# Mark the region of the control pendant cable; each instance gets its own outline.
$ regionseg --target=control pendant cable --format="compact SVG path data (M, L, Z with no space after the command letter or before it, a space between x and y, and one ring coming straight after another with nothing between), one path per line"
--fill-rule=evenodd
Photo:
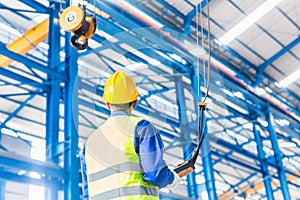
M196 149L193 152L192 157L188 160L177 166L174 170L180 177L183 177L193 172L195 168L195 164L199 155L200 149L202 145L203 141L205 137L203 132L204 122L205 124L204 117L204 112L207 105L206 100L208 96L210 88L210 71L211 51L210 30L210 21L209 4L208 0L206 0L207 10L207 18L208 36L207 41L208 39L208 50L207 79L207 84L205 96L202 102L198 102L199 110L201 114L200 118L198 140ZM198 46L198 17L197 19L197 33L196 31L197 44ZM196 12L198 12L198 8L196 6ZM198 64L198 57L197 60L197 67L199 67ZM202 41L203 39L203 31L202 32ZM199 86L198 90L199 89L200 90L200 84L198 84ZM198 13L196 13L196 18L198 15ZM199 90L198 95L200 95L200 91ZM199 72L201 70L197 70L199 74ZM203 26L201 26L202 28L203 29Z

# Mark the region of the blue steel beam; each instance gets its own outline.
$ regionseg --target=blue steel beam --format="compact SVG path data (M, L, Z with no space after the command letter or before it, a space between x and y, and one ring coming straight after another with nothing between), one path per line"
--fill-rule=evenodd
M61 95L60 82L61 81L54 76L49 74L47 76L47 81L53 83L49 85L50 89L46 94L46 141L46 159L56 164L60 163L57 155L58 149L59 126L60 110L60 99ZM58 21L59 5L51 0L49 7L51 8L49 18L49 24L48 41L49 45L48 54L48 61L47 65L49 69L57 70L57 66L59 65L60 61L60 57L59 53L60 49L60 28L57 22ZM58 187L52 187L46 188L45 196L52 200L58 199Z
M233 192L238 192L238 187L245 182L247 182L252 178L255 176L257 176L257 173L255 172L251 174L247 177L245 178L244 178L240 181L237 183L233 185L230 185L231 189L228 190L223 192L223 194L227 193L232 189L235 191Z
M28 171L33 171L47 175L49 177L53 177L62 179L66 177L66 174L63 169L62 170L59 166L52 164L54 163L45 162L31 159L27 157L23 157L19 155L15 155L11 153L5 152L0 152L0 166L17 168L18 169L22 169Z
M184 98L184 91L183 82L181 77L176 77L176 81L175 82L177 102L179 108L178 113L180 121L180 123L181 131L180 129L182 141L180 141L184 143L187 141L191 140L190 136L192 135L190 133L186 131L186 126L188 126L188 121L186 111L187 110L186 106L186 102ZM188 185L187 185L189 197L196 198L200 197L198 195L196 180L195 176L196 176L195 172L193 172L187 175L187 181ZM183 148L184 154L183 152L184 158L184 160L190 159L189 158L193 151L188 146L184 145Z
M30 133L14 129L11 128L5 125L4 128L5 128L11 131L16 134L17 138L21 139L22 140L27 144L29 145L27 146L31 146L31 143L30 142L26 140L21 137L20 138L20 134L23 134L38 138L39 139L44 139L41 137L39 137L35 135L32 135L32 133Z
M177 53L178 55L182 55L186 58L193 58L193 56L187 51L183 47L180 43L173 38L169 37L169 34L162 35L163 31L159 29L151 28L151 30L148 24L141 19L135 22L131 19L134 17L127 13L123 9L112 3L108 1L103 2L98 0L97 5L106 12L110 14L111 18L109 20L98 17L100 23L104 23L102 27L103 30L110 33L112 35L116 35L120 37L124 37L124 41L128 41L129 38L125 37L126 36L131 36L133 39L129 45L133 46L140 50L145 50L148 54L151 53L150 58L156 52L152 51L148 52L150 48L161 50L169 51L173 53ZM119 19L118 23L123 25L128 29L132 30L141 34L133 35L119 34L120 33L125 33L123 28L119 25L113 24L111 20L115 19ZM145 41L156 41L159 40L161 41L154 46L153 47L150 42L145 45ZM159 54L156 53L156 58L160 58ZM147 39L145 40L144 34L147 34ZM137 29L145 26L146 29ZM181 66L182 69L186 66ZM139 42L143 40L143 43Z
M27 104L36 94L31 94L27 99L18 106L18 108L17 108L12 112L10 114L0 125L0 132L1 130L7 122L17 115L17 113L23 109Z
M271 179L272 178L268 177L270 173L269 174L268 165L265 164L267 163L260 162L261 169L264 182L265 189L268 200L272 200L274 199L273 192L271 184ZM262 138L258 129L257 128L257 122L253 123L253 131L257 145L256 146L258 154L258 157L263 160L264 159L266 159L265 154L263 150L263 147Z
M23 63L25 65L29 66L47 74L56 77L61 80L66 81L67 80L67 76L63 73L59 72L56 70L47 68L46 66L40 63L34 61L21 55L11 51L7 49L4 43L0 42L0 50L1 54L19 62Z
M42 126L45 125L44 123L39 120L34 121L36 120L29 119L25 117L15 115L14 117L28 122L32 122ZM26 107L34 109L37 111L44 112L45 110L29 104L27 104ZM22 101L18 101L14 99L10 98L4 98L7 100L14 103L18 104L22 104ZM11 114L10 112L6 112L2 110L1 112L6 115L10 115ZM63 117L60 118L63 119Z
M244 149L242 149L235 145L227 142L227 141L222 140L221 138L217 138L210 136L209 136L211 140L212 141L217 144L227 148L230 149L234 150L237 153L241 154L245 156L253 159L257 161L263 162L268 165L274 168L278 168L278 166L277 164L264 159L264 160L259 159L259 157L249 152ZM285 172L298 178L300 178L300 176L296 174L295 173L288 170L285 170ZM225 155L221 155L224 157L229 159L233 159L230 157ZM251 167L248 164L247 168ZM237 164L241 165L243 164L239 163ZM257 171L258 169L255 171L259 172L261 171ZM252 169L254 169L253 167Z
M300 40L300 37L298 37L289 44L283 48L278 52L270 58L267 60L257 68L257 76L255 84L254 82L254 87L262 82L262 76L265 69L276 60L289 51L298 44L299 44Z
M32 178L28 176L24 175L21 175L21 176L17 174L5 171L0 170L0 182L1 184L1 179L7 181L11 181L20 183L24 183L37 185L46 187L50 187L53 185L58 185L59 188L61 188L61 182L57 181L50 181L46 178L36 179L37 178ZM0 197L3 195L4 197L5 195L5 191L2 193L0 193ZM6 198L0 198L2 199L4 200ZM0 190L1 192L1 187Z
M35 94L42 94L39 92L29 92L27 93L15 93L11 94L13 93L9 94L0 94L0 98L3 98L15 96L23 96Z
M27 68L30 72L29 72L26 70L24 70L14 66L10 66L10 70L11 69L17 70L25 74L30 76L30 77L32 76L41 80L41 81L45 81L45 79L35 72L34 69L33 69L30 67L26 66Z
M34 0L22 0L20 1L24 3L24 4L33 8L36 9L37 12L44 13L50 13L50 9L42 4Z
M209 137L205 137L203 143L202 142L201 153L203 166L203 170L204 172L206 189L210 200L217 200L216 188L215 184L214 171L212 160L211 150L209 142ZM203 135L208 134L207 130L207 126L205 122L204 123L204 127Z
M210 140L219 145L227 148L230 149L234 150L235 152L250 158L255 160L258 161L260 160L258 157L258 156L252 153L251 153L240 147L230 143L226 141L221 139L222 138L216 138L209 135L208 137L210 137ZM266 160L261 160L262 162L263 162L273 167L276 167L276 164L269 162ZM298 176L293 173L292 174L296 176Z
M259 173L261 172L259 168L257 166L253 166L243 162L242 160L231 157L220 153L214 150L211 150L211 152L212 154L222 158L226 158L225 159L240 166L253 171ZM226 164L225 162L224 164Z
M217 138L210 136L209 136L211 140L219 145L220 145L229 149L231 149L235 151L235 152L250 158L255 160L258 161L262 162L274 168L278 168L278 167L277 163L270 162L269 160L262 160L256 155L245 150L246 149L239 148L239 146L237 146L221 139L222 138ZM300 178L300 176L296 174L295 173L288 170L285 170L285 172L298 178ZM225 155L222 156L226 157Z
M256 102L258 101L263 103L256 104L257 110L262 112L265 110L260 106L266 106L266 100L253 92L249 91L244 85L236 81L232 81L231 77L228 77L225 73L223 77L224 83L226 80L227 87L232 88L237 90L235 91L241 91L245 97L246 99L251 98L251 101ZM281 113L285 113L284 116L290 120L294 122L299 121L296 119L291 115L290 115L276 105L271 103L272 105L272 110L276 110ZM298 116L300 116L300 113L296 110L288 105L287 103L280 99L277 99L280 103L289 107L289 109L288 110L294 113Z
M27 9L18 9L5 6L2 4L0 4L0 9L9 10L19 14L21 16L25 18L26 19L31 19L27 17L24 16L26 15L21 15L20 12L24 12L35 13L41 13L41 12L29 10L30 9L25 10Z
M299 31L300 27L299 23L296 23L298 22L294 20L290 17L289 12L287 12L283 11L280 7L277 7L277 9L287 20L288 18L288 21L294 25Z
M5 199L6 184L6 181L2 180L0 180L0 199ZM1 172L1 167L0 170Z
M79 185L80 177L79 171L80 167L78 153L79 155L78 142L78 85L77 75L78 71L78 63L77 65L78 54L76 50L72 48L69 42L71 38L70 33L66 33L65 37L66 41L65 51L67 60L66 61L66 71L69 76L69 80L65 83L64 104L64 113L65 117L64 124L64 138L65 144L64 151L64 168L68 175L64 183L64 200L80 200L80 190Z
M190 29L191 23L193 19L196 15L197 13L202 12L201 9L203 9L207 4L207 0L203 0L201 3L196 6L193 10L188 13L188 14L185 18L183 28L183 34L187 35L191 34L191 27ZM208 4L210 1L212 0L208 0Z
M122 34L117 35L117 38L121 40L128 40L132 39L132 40L136 39L135 44L133 47L135 47L140 51L145 54L149 56L157 59L163 64L167 66L171 66L175 67L176 66L178 70L178 62L175 66L172 62L163 58L156 52L152 50L154 49L150 49L149 50L150 46L146 46L141 42L143 41L137 41L137 38L129 34L128 32L126 35L124 31ZM147 65L150 70L154 71L159 74L165 74L166 72L160 69L159 68L148 63L148 61L144 59L139 57L133 53L125 49L120 46L121 42L115 43L113 44L106 42L102 44L108 48L110 47L123 55L127 58L128 58L136 62L141 62ZM116 63L123 66L124 65L103 55L100 55L103 57L107 59L111 62ZM96 35L95 39L96 41L101 43L103 38ZM104 49L102 47L98 49L100 50L92 50L96 52L97 52ZM161 87L165 88L163 85L159 84ZM114 25L111 25L110 28L111 29ZM85 55L85 52L80 55ZM174 79L171 76L170 80ZM144 48L140 47L144 46ZM136 73L139 75L141 74ZM145 78L147 78L146 75Z
M268 113L266 115L266 119L268 123L269 136L270 138L274 153L274 155L276 163L277 166L276 166L279 177L280 182L280 186L283 196L284 200L289 200L290 198L289 190L287 184L287 183L284 166L283 165L282 158L280 150L278 143L277 137L277 133L275 131L273 127L273 117L269 110L268 109Z
M157 2L161 4L162 6L163 4L163 7L169 10L175 14L177 16L183 19L186 17L185 15L180 12L175 8L165 1L163 0L157 0Z
M1 67L0 68L0 74L7 77L11 78L20 82L23 84L27 84L36 88L40 88L44 91L48 91L49 90L49 86L44 84L44 83L37 82L33 80L18 74L9 70L5 69Z

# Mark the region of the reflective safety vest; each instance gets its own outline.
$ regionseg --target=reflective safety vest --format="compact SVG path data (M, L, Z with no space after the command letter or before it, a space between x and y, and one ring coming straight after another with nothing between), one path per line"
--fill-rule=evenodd
M89 198L92 200L106 200L110 199L119 200L158 200L158 187L144 180L142 168L140 162L140 158L136 152L134 146L135 135L134 135L137 123L143 119L141 118L126 116L116 116L110 118L88 138L86 145L85 157L88 180L88 184Z

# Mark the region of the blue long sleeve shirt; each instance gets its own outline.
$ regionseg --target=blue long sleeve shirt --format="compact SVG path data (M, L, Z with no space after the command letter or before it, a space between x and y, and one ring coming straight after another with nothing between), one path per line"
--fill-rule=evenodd
M168 167L163 159L163 152L164 148L162 140L159 134L151 123L146 120L141 120L137 125L135 131L134 145L136 153L139 155L142 167L144 172L143 177L146 181L150 182L160 188L162 188L170 184L174 181L174 175L172 171ZM88 187L86 167L85 158L85 148L84 148L80 158L81 162L82 178L82 184L83 194L84 200L88 200ZM123 115L128 115L128 113L121 111L116 111L111 114L111 117Z

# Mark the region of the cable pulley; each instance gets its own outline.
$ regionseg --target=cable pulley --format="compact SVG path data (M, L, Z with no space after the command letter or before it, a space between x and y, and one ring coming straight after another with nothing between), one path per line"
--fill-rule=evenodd
M88 39L90 39L94 34L96 30L97 26L96 17L94 13L94 15L86 14L85 6L83 5L79 5L81 6L71 6L61 11L60 17L59 20L61 28L66 31L69 32L73 33L71 39L71 43L74 48L78 50L83 50L87 48L88 46Z

